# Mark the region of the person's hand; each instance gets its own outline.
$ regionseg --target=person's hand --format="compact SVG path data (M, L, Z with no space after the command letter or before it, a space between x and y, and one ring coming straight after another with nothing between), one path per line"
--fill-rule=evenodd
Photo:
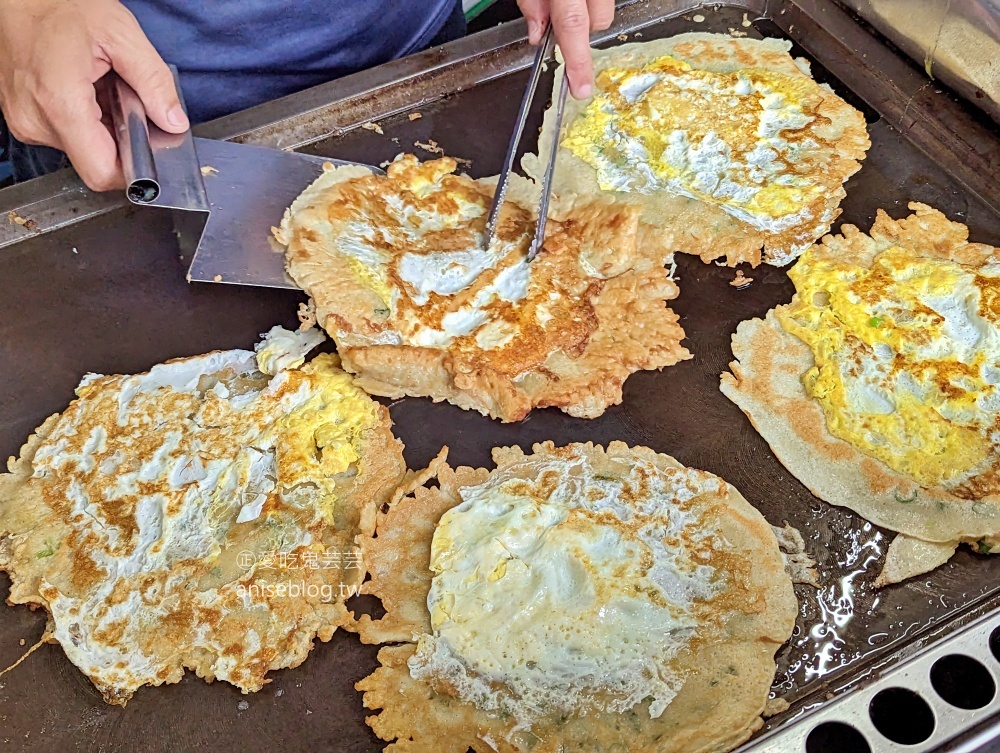
M594 76L589 37L591 31L608 29L613 20L615 7L614 0L516 0L527 21L531 45L540 44L550 20L553 25L555 36L564 57L571 94L579 100L590 95Z
M117 0L0 0L0 107L13 136L24 143L51 146L65 151L84 182L94 190L109 190L124 185L115 143L103 121L94 84L112 68L137 91L150 118L165 131L182 133L189 125L178 98L171 72L142 31L134 16Z

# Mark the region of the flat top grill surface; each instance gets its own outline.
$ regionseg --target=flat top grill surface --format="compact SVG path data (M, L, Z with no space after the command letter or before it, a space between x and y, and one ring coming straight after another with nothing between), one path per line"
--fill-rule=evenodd
M790 299L793 288L784 271L767 266L745 272L754 281L747 290L730 287L735 271L678 255L679 298L671 304L680 315L694 359L659 372L640 372L627 380L624 402L596 420L577 420L553 409L536 411L520 424L503 425L474 413L422 399L397 400L389 407L410 467L421 468L447 443L452 465L490 466L490 448L496 445L620 440L670 454L685 464L717 473L734 485L774 524L790 523L802 531L821 572L821 590L799 587L800 615L792 640L780 651L775 691L794 705L783 719L848 685L913 642L944 631L1000 602L996 563L964 550L932 574L876 593L870 587L892 534L816 499L780 465L740 411L718 391L719 376L731 359L729 340L738 323ZM14 455L35 426L66 406L84 372L131 373L170 358L235 347L249 348L273 324L296 325L295 308L306 296L296 292L185 283L170 216L155 210L123 209L0 249L0 456ZM365 711L353 684L376 668L375 649L340 631L329 644L319 644L301 668L273 673L270 685L248 697L226 683L207 684L189 673L179 685L141 689L124 709L109 706L57 646L45 646L0 680L0 743L5 750L130 750L139 742L148 751L240 749L246 753L285 750L375 751L382 745L364 724ZM309 146L315 153L377 163L404 151L434 157L413 142L436 142L447 154L473 160L469 173L480 177L497 172L527 74L501 77L420 108L422 118L410 122L405 113L381 121L384 136L360 129ZM814 74L866 112L873 144L861 171L850 180L841 220L867 230L879 206L897 218L907 213L907 201L927 202L970 227L972 239L1000 246L1000 218L813 60ZM765 18L744 29L742 8L700 9L702 24L682 16L642 29L644 40L689 31L745 31L754 36L787 36ZM44 631L45 614L20 607L0 609L0 668L14 662ZM535 133L541 117L541 102L526 132ZM6 596L9 580L1 578L0 596Z

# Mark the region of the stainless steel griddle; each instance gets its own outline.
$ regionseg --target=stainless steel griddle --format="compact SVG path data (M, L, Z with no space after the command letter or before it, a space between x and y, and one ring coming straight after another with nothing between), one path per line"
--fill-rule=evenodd
M755 282L745 291L730 287L734 272L681 255L677 261L682 295L676 302L694 359L658 373L637 373L626 382L624 404L589 422L551 410L536 411L520 424L502 425L479 415L420 399L397 400L390 409L410 467L422 467L447 443L453 464L488 465L492 445L619 439L671 454L686 464L718 473L732 483L776 525L787 521L802 531L821 569L822 589L798 588L802 608L794 636L780 652L774 691L792 704L748 744L754 751L856 752L836 725L811 734L818 721L851 722L873 751L983 750L1000 730L1000 699L988 700L981 710L957 710L932 687L929 668L945 654L973 656L1000 688L1000 640L988 641L1000 618L1000 561L961 550L949 564L922 578L875 592L871 587L892 534L816 499L784 470L738 409L718 392L718 377L731 359L728 339L738 323L789 299L793 288L783 270L768 267L746 272ZM67 404L83 372L136 372L162 360L222 348L249 347L273 324L294 325L299 292L184 283L185 231L178 240L170 214L129 208L118 197L89 195L65 172L0 192L0 456L14 454L32 429ZM873 144L861 171L851 179L840 220L868 228L878 206L900 217L908 200L927 202L970 227L973 239L1000 245L1000 145L995 124L945 91L864 25L832 2L743 0L709 7L682 0L626 1L600 44L655 38L693 30L787 37L813 62L814 74L866 113ZM376 668L375 649L340 631L297 669L277 672L263 692L246 697L227 684L208 685L189 674L179 685L142 689L123 710L108 706L57 646L45 646L0 681L0 751L238 750L243 752L380 750L352 684ZM203 126L199 135L281 147L378 164L404 150L432 157L413 142L436 142L449 155L472 160L471 175L497 173L532 55L519 22ZM0 668L14 661L42 634L45 615L20 607L0 609ZM924 742L898 746L878 731L911 736L932 729ZM968 697L974 675L962 664L953 674ZM920 694L931 712L914 707L905 687ZM374 118L384 136L359 127ZM8 211L28 223L5 222ZM878 696L887 684L904 689ZM540 124L540 106L528 129Z

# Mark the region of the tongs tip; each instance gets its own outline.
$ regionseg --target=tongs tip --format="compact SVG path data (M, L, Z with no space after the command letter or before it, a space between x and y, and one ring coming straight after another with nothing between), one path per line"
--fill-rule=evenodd
M535 95L544 65L554 45L553 27L550 25L536 53L532 69L505 158L503 167L499 175L496 188L487 219L484 245L486 249L490 247L494 238L500 210L505 198L510 174L531 105ZM548 162L542 181L538 218L534 235L528 251L528 261L533 260L538 253L543 243L553 173L568 82L564 76L556 106L554 135Z

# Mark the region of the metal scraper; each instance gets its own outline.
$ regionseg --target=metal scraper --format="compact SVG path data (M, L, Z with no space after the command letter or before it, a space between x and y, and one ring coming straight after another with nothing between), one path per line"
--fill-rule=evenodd
M286 274L283 251L273 240L271 228L279 225L286 208L323 170L323 164L360 164L347 161L195 137L189 131L178 135L167 133L148 120L140 98L129 85L114 73L108 75L107 91L128 199L134 204L204 214L206 218L187 275L187 280L294 289L298 287ZM384 174L380 168L363 165L374 172Z

